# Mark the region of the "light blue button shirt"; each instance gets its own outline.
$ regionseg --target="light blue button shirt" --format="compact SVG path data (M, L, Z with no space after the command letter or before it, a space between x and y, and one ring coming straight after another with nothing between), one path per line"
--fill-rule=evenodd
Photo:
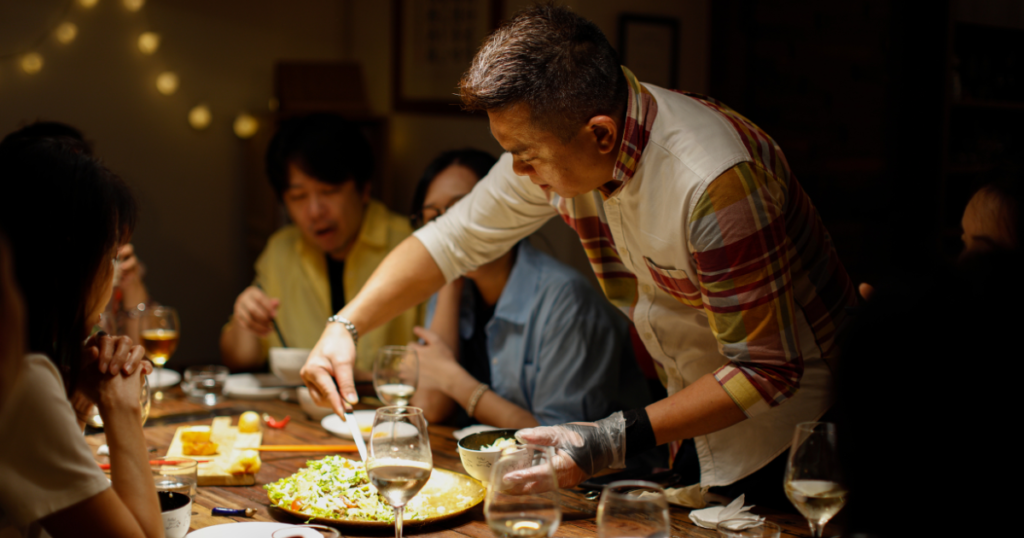
M635 360L626 318L576 271L534 248L525 239L517 245L518 253L507 283L496 305L494 315L486 328L491 374L491 388L495 393L529 411L542 426L577 421L592 421L607 417L613 412L645 406L652 402L648 386ZM460 310L460 337L471 339L474 326L473 283L467 279L463 292ZM431 324L436 304L436 295L428 302L427 325Z

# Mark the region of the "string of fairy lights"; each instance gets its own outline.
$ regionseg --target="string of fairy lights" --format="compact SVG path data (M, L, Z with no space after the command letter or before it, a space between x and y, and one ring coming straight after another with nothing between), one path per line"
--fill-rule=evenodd
M20 69L28 75L38 74L45 67L45 59L41 51L51 36L62 45L71 45L79 35L80 29L71 19L74 6L86 10L94 8L101 0L70 0L60 17L58 23L24 52L0 57L0 59L13 58ZM187 115L188 125L199 131L207 129L213 123L213 113L206 103L198 103L191 108ZM255 135L259 129L259 121L246 111L236 116L233 122L233 131L239 138L246 139ZM168 70L159 73L154 81L155 88L161 95L170 96L177 92L182 82L175 71ZM147 56L155 56L162 43L162 37L158 32L146 31L137 36L136 45L141 53ZM119 0L126 10L133 13L140 12L144 7L147 0Z

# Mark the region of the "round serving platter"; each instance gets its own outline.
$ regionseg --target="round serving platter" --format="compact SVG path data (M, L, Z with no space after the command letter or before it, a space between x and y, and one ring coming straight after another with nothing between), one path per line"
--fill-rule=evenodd
M419 504L418 512L427 516L422 519L405 519L404 526L422 525L458 516L464 513L483 501L486 490L482 483L467 475L435 467L432 471L430 479L417 496L410 502ZM370 528L393 528L394 522L387 522L346 519L314 518L313 521L346 526ZM275 504L271 501L272 505L298 517L309 519L311 514L293 510L286 506Z

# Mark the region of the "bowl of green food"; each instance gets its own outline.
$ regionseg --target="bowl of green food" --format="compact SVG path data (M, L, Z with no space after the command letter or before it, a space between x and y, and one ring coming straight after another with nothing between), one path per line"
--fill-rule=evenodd
M462 438L458 443L458 451L464 467L469 475L484 483L490 480L491 467L498 460L502 449L520 444L515 437L516 429L503 429L475 433Z

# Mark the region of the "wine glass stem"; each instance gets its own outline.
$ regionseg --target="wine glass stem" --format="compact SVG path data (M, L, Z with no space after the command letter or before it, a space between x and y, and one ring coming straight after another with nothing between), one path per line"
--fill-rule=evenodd
M393 507L394 512L395 516L395 528L396 538L402 538L403 528L403 519L404 505L400 506Z
M818 538L822 537L824 527L824 523L819 521L808 520L809 526L813 537Z

